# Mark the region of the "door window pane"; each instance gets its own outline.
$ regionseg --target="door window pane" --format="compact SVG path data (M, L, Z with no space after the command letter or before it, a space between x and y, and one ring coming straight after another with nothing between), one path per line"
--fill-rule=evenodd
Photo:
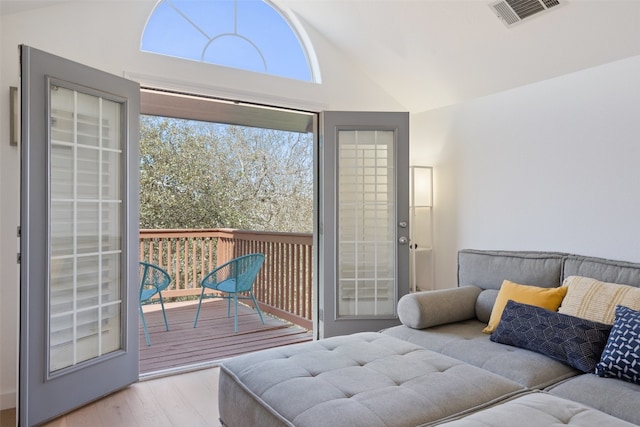
M50 174L49 255L49 372L55 372L98 357L121 348L121 269L122 243L121 214L123 195L120 178L123 146L120 127L124 110L122 104L76 90L53 85L50 88Z
M394 131L340 130L338 134L338 265L338 316L392 316L395 312L395 264L395 203L393 157Z
M100 171L99 166L99 157L100 153L97 149L92 149L81 147L77 147L76 172L77 176L76 178L77 192L76 197L80 199L98 199L100 188L98 184Z

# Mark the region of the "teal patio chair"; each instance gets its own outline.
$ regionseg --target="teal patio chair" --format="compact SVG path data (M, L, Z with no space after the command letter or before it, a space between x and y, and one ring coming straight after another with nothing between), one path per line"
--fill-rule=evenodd
M165 270L154 264L140 261L140 277L139 300L139 308L142 321L147 346L151 345L144 314L142 309L142 305L150 303L150 299L157 294L161 305L166 331L170 330L169 329L162 296L162 291L166 289L171 282L171 278Z
M265 258L264 254L258 253L241 256L233 259L216 268L205 276L200 283L202 288L194 324L194 329L196 327L201 306L202 299L206 297L227 299L228 305L227 316L230 317L230 311L231 301L233 298L234 304L234 332L238 333L238 299L251 299L259 315L262 324L264 324L264 320L259 306L252 291L253 284L263 263ZM205 296L205 289L219 291L211 295Z

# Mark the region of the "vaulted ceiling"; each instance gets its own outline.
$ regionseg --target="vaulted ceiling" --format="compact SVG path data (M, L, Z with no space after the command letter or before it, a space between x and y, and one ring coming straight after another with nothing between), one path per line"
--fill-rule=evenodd
M321 37L389 94L409 111L419 112L502 91L640 54L640 0L560 0L562 5L507 29L489 6L492 0L273 0L275 4L289 8L313 37ZM56 1L0 0L0 11L4 14L52 4Z
M489 6L490 0L281 0L306 24L322 35L410 111L421 111L459 102L463 100L498 92L632 56L640 55L640 0L578 0L561 2L560 6L508 28L498 18Z

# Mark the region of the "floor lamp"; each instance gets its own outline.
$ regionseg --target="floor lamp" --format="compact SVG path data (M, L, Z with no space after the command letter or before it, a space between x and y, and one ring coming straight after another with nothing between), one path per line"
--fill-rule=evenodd
M411 291L415 292L419 290L417 283L418 278L417 273L417 262L418 254L423 254L429 257L429 265L425 267L429 269L429 286L433 289L433 272L432 217L433 195L433 168L428 166L410 166L410 251L411 273Z

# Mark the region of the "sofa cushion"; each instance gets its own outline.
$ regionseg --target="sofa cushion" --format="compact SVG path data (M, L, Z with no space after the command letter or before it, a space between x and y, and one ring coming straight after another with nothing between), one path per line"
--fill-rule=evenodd
M359 333L247 354L223 361L221 365L219 403L220 416L226 426L263 425L261 416L265 415L271 425L306 427L344 425L373 427L380 426L414 426L434 421L473 408L482 407L524 390L520 385L499 376L421 347L380 333ZM245 402L250 410L241 408Z
M613 324L615 315L615 307L620 304L636 310L640 310L640 288L619 284L599 281L591 278L579 276L568 276L562 286L567 288L567 294L558 310L561 313L584 318L603 323Z
M565 315L538 307L509 301L506 306L499 325L489 339L493 341L534 351L548 356L584 372L593 373L599 361L611 330L611 326L576 317Z
M552 394L587 405L637 425L640 425L640 411L638 407L640 400L640 386L617 379L600 377L594 374L582 374L549 387L547 390Z
M486 324L488 324L491 314L494 305L498 295L499 291L492 289L483 290L478 297L475 308L476 316L477 319Z
M443 427L484 427L488 426L497 427L533 427L571 425L583 427L630 427L634 425L584 405L541 392L536 392L513 398L506 402L502 402L490 408L475 413L454 421L438 424Z
M421 329L442 324L451 323L475 318L475 304L481 289L474 286L462 287L432 291L412 293L403 296L398 303L398 315L401 322L406 326L417 329Z
M464 249L458 252L458 286L465 286L473 285L485 289L493 289L498 290L505 279L518 283L530 283L542 287L559 287L562 283L562 274L563 264L566 254L550 252L499 251Z
M613 283L624 284L636 287L640 287L640 263L636 263L575 255L568 255L564 263L562 280L570 276L578 276L594 278L601 281Z
M509 300L541 307L551 310L556 311L560 305L567 291L565 287L548 288L518 284L505 279L499 292L495 303L493 307L488 325L482 331L486 333L492 333L495 329L500 321L504 308Z
M603 377L614 377L640 385L640 312L631 309L623 306L616 307L616 315L609 339L603 352L602 357L596 368L596 374Z
M580 373L572 367L541 354L524 349L497 343L491 341L488 335L481 332L483 324L477 320L470 320L451 324L442 325L420 330L413 329L402 325L384 330L383 334L390 335L419 345L423 347L452 357L495 373L530 388L542 388Z

